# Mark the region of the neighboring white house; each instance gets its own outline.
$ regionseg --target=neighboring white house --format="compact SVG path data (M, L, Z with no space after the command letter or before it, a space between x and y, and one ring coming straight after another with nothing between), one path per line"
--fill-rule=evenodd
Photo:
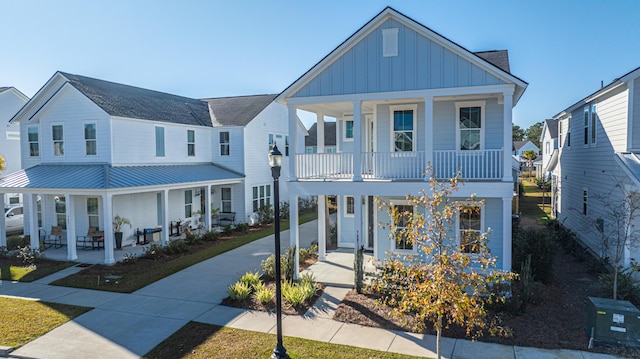
M554 204L557 219L568 228L576 233L582 242L598 255L607 256L607 250L603 244L616 231L622 228L614 222L610 212L606 208L605 203L620 208L625 202L623 191L633 196L640 194L640 121L640 68L636 68L562 111L553 117L558 121L559 158L556 166L550 166L553 173L553 191L557 198ZM640 261L640 251L637 234L634 243L625 252L625 264L627 265L633 260ZM635 235L640 225L640 219L636 213L636 218L629 228Z
M524 157L524 153L529 150L535 151L536 155L540 155L540 149L534 143L529 140L523 141L513 141L513 154L518 160L522 164L527 164L528 160Z
M224 212L236 212L236 223L245 222L256 207L271 204L271 173L267 160L267 155L274 140L286 154L288 129L286 108L272 101L276 95L266 95L203 100L193 99L62 72L57 72L15 116L11 121L20 125L23 170L9 174L0 180L0 192L23 192L25 209L25 234L31 235L31 246L38 248L39 228L49 232L52 226L63 226L69 260L77 260L76 237L86 235L90 227L96 227L105 233L105 263L114 263L113 217L117 215L130 219L132 226L123 228L124 245L134 242L136 230L149 228L161 229L160 235L163 245L169 240L172 222L191 220L192 227L201 224L206 228L210 228L212 210L217 208ZM0 220L0 246L6 245L4 220ZM293 129L303 139L302 124Z
M324 137L324 150L321 149L321 152L326 153L336 153L337 149L336 134L337 136L336 122L324 122L324 135L319 137ZM318 147L317 143L318 135L318 128L317 123L314 123L308 131L308 135L304 138L305 148L305 153L318 153Z
M5 158L5 168L1 175L8 174L17 171L21 169L20 144L20 129L18 124L13 124L9 122L14 115L26 104L29 98L14 87L0 87L0 122L2 125L0 128L0 154ZM5 194L4 205L20 202L20 198L18 194L9 194Z
M541 165L544 178L551 180L552 170L557 163L558 153L558 121L553 119L548 119L543 122L543 126L540 141L542 148L542 160Z
M507 50L473 53L388 6L325 57L280 94L276 100L288 107L290 131L298 125L295 116L298 109L316 113L318 126L324 126L325 116L337 118L337 153L295 153L290 158L291 242L297 245L299 241L298 217L294 206L299 196L318 195L321 204L325 195L338 195L338 247L356 248L362 245L373 251L375 258L384 258L387 252L418 253L412 242L390 239L388 230L378 224L390 221L386 211L378 209L376 198L391 202L405 210L417 210L405 201L407 193L417 195L422 189L430 190L423 178L427 163L431 163L438 179L449 179L461 168L465 183L455 195L457 199L464 200L475 194L486 201L482 206L469 208L473 218L456 221L455 234L492 229L488 245L492 253L498 256L498 268L510 269L513 186L512 161L512 111L528 84L510 73ZM324 258L324 211L319 211L319 257ZM473 250L464 243L469 237L457 235L463 250ZM324 138L318 138L316 143L324 143Z

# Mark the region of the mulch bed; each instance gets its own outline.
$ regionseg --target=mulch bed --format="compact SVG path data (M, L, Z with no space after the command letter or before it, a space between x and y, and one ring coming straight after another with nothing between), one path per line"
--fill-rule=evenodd
M554 264L554 282L546 286L540 302L536 304L528 304L524 315L510 314L508 310L489 314L500 319L503 327L513 334L508 337L491 337L486 334L477 340L509 345L526 346L554 349L559 348L581 350L587 351L589 339L586 330L586 312L588 297L610 297L610 293L599 283L594 265L587 260L580 260L558 248ZM351 323L394 330L412 331L411 317L395 318L390 307L376 304L375 296L355 293L351 290L337 309L334 320ZM628 357L640 358L640 349L613 347L598 345L592 351ZM464 330L459 327L443 331L444 336L456 338L465 338ZM513 291L516 296L518 288L514 285Z

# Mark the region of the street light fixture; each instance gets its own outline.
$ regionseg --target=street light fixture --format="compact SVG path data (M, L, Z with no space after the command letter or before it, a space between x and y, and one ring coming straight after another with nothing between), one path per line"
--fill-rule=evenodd
M277 343L271 358L280 359L288 359L289 357L283 344L282 337L282 307L281 284L281 256L280 233L279 195L279 180L282 163L282 154L274 143L272 150L268 153L269 165L272 171L274 191L274 208L275 222L274 226L275 244L275 256L276 304L277 326Z

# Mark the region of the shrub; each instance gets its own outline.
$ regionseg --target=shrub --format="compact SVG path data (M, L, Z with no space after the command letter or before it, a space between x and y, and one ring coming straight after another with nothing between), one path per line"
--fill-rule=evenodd
M288 219L290 216L290 206L288 201L282 201L281 203L280 201L279 212L280 218L284 219Z
M285 253L281 260L282 272L286 280L290 280L289 281L293 280L295 268L295 255L296 247L295 245L288 248Z
M628 300L632 299L634 300L640 298L640 290L638 287L638 281L633 279L633 274L637 268L632 266L618 271L617 282L617 299L622 300ZM611 292L613 292L614 276L614 272L607 272L599 276L600 282Z
M185 242L189 245L194 245L199 243L200 241L200 237L195 234L191 232L189 232L185 234Z
M318 288L315 280L312 274L303 274L298 281L298 285L300 286L301 290L304 295L305 301L311 300L317 293Z
M275 255L273 254L261 262L261 269L264 275L269 278L271 279L275 279Z
M20 236L11 236L7 238L7 250L12 250L17 249L21 247L25 247L29 246L30 242L29 244L28 238L24 238Z
M254 288L258 285L262 283L260 281L260 277L259 273L246 272L239 280L239 281L248 285L249 287Z
M288 302L291 306L296 307L304 302L306 296L304 291L301 286L297 284L290 281L283 281L281 289L283 298Z
M216 231L208 230L210 231L205 232L201 237L202 240L212 242L210 241L214 241L218 239L219 235Z
M239 232L244 232L248 231L249 225L247 223L243 222L237 224L235 230Z
M164 250L166 254L177 254L184 253L188 252L189 248L187 243L185 240L181 239L177 239L177 240L170 241L166 247L164 247Z
M229 225L224 226L222 231L223 235L228 236L230 236L233 232L233 226L229 224Z
M270 205L264 205L258 209L256 213L258 216L258 223L262 224L266 224L271 223L274 221L274 211L272 206Z
M254 296L258 301L264 305L270 303L274 300L275 296L275 295L274 291L262 285L262 286L256 289L255 290Z
M156 260L165 256L164 250L162 246L158 244L153 243L148 247L144 248L144 250L142 256L144 258Z
M299 260L301 264L305 261L310 258L316 253L318 249L317 245L315 245L308 248L301 248L299 252Z
M553 264L556 251L556 246L551 236L545 232L534 230L519 230L513 239L513 268L521 268L528 255L531 255L531 273L534 279L546 283L550 283L553 278Z
M245 283L241 282L242 281L237 281L237 282L228 287L227 291L230 298L237 301L243 301L247 299L251 293L251 287Z
M133 264L137 263L138 259L138 257L133 253L128 253L123 256L122 262L126 264Z
M25 264L31 266L35 264L39 259L43 259L44 255L40 253L40 252L36 250L32 250L28 245L24 247L19 247L19 251L16 255L16 259L21 261Z

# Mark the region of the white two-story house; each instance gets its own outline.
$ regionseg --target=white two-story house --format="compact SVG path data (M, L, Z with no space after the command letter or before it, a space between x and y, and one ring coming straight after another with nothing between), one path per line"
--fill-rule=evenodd
M316 153L295 153L290 157L289 190L291 209L291 244L300 242L294 205L298 196L318 195L321 204L325 195L338 195L338 246L354 248L363 245L374 252L374 258L384 258L388 252L417 253L417 248L411 243L390 239L388 231L378 225L390 221L386 211L378 209L377 198L412 211L405 199L407 194L418 195L421 190L429 190L424 175L428 163L433 166L437 178L444 180L453 177L460 168L465 183L455 195L457 199L464 200L475 194L486 203L470 210L470 216L456 221L454 231L483 231L490 227L492 231L489 242L491 252L499 257L498 266L509 270L511 266L511 232L513 185L512 172L512 111L528 84L510 73L507 51L472 52L388 6L283 91L276 100L287 106L290 131L296 127L295 112L300 109L317 114L318 127L323 126L325 115L337 119L337 153L326 153L319 147ZM325 254L324 225L319 225L319 255L322 260ZM461 250L472 251L463 238ZM325 223L321 210L319 223ZM324 138L318 138L316 144L324 143Z
M5 161L5 168L1 175L5 175L17 171L21 169L20 142L20 130L18 124L13 124L9 122L18 111L25 105L29 98L14 87L0 87L0 125L0 155L2 155ZM4 205L14 204L19 202L20 198L18 194L5 194Z
M629 229L633 236L633 242L624 253L624 264L629 265L632 260L640 260L640 244L637 230L640 226L640 213L636 213L628 228L621 228L619 218L612 218L612 211L606 207L623 208L623 203L629 203L625 196L638 196L640 190L640 68L636 68L555 115L553 119L558 121L558 138L559 154L558 161L553 168L553 191L557 198L554 202L557 219L568 228L576 233L582 242L586 245L598 256L611 256L612 242L605 243L621 230Z
M271 204L271 172L266 158L271 145L275 139L284 151L288 137L287 108L273 102L275 95L266 95L202 100L183 97L72 74L57 72L15 116L11 121L20 125L23 170L9 174L0 180L0 192L23 192L25 212L25 234L30 234L32 247L37 248L41 229L48 232L53 226L62 227L69 260L76 260L81 251L76 251L76 238L87 234L90 227L104 231L105 263L114 263L113 219L117 215L130 219L132 226L123 228L124 246L137 240L136 231L151 228L159 230L162 243L166 244L174 230L172 223L190 221L192 226L211 227L212 211L234 213L236 223L248 221L249 215L259 207ZM0 247L5 243L5 226L0 222Z

